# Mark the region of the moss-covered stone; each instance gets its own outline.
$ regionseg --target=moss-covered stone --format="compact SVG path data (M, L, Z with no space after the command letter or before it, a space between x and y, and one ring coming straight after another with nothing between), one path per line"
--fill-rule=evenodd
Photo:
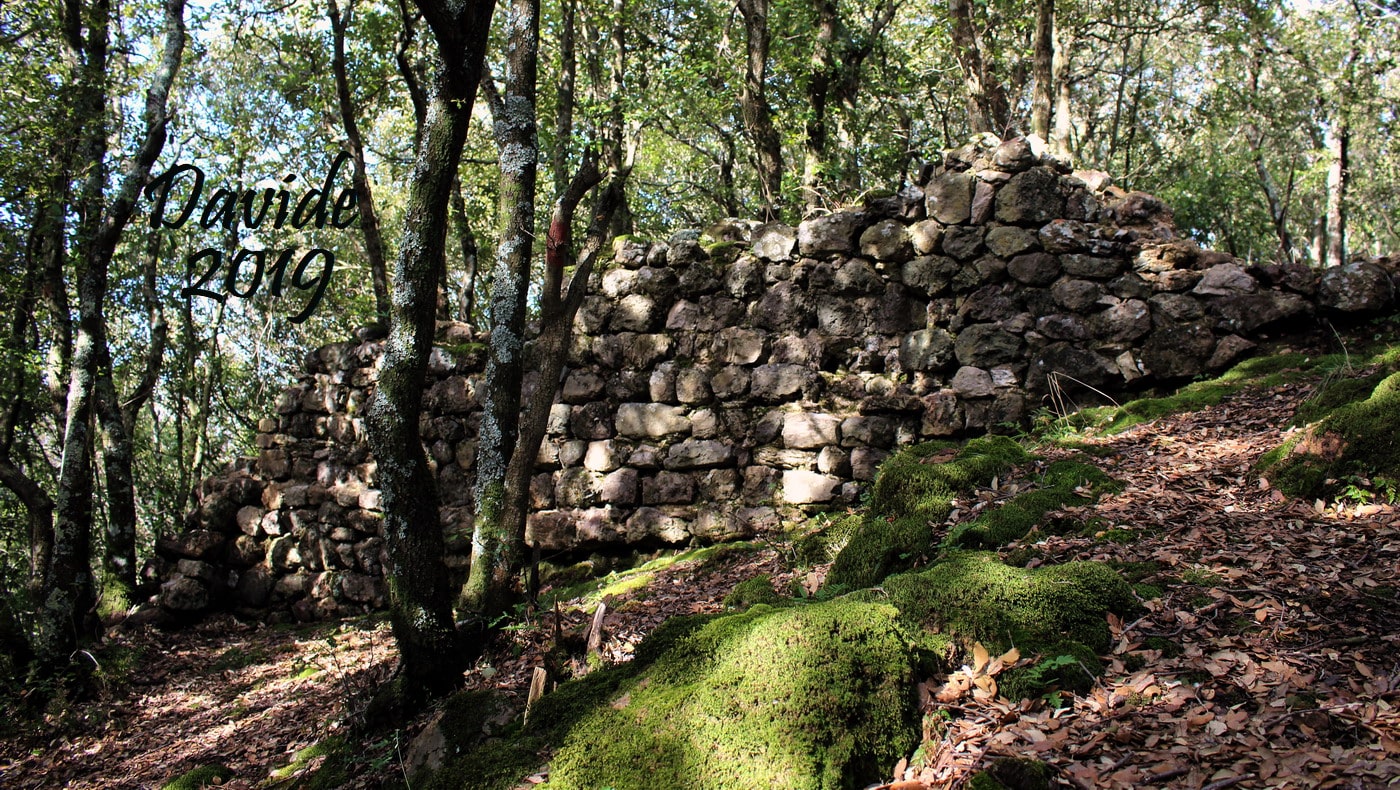
M852 590L872 586L890 574L908 568L935 547L934 528L947 518L957 493L988 482L1016 464L1030 460L1025 450L1013 440L999 435L971 440L958 452L947 443L930 443L909 448L891 457L881 466L872 490L868 511L844 548L836 557L826 583ZM950 459L938 460L950 452L956 452Z
M355 757L349 742L341 736L332 736L308 747L296 751L288 764L273 771L269 782L263 786L271 788L295 787L299 790L330 790L344 786L348 775L347 769ZM323 758L318 768L312 769L313 760Z
M1393 481L1400 478L1400 373L1391 373L1378 380L1368 391L1363 384L1372 379L1360 379L1361 385L1334 384L1315 405L1335 405L1328 411L1310 407L1308 414L1319 418L1303 432L1261 459L1261 469L1274 486L1288 494L1304 498L1332 496L1354 481L1381 478Z
M798 562L805 566L810 566L832 562L857 531L863 520L862 514L847 512L839 514L821 514L814 518L811 531L794 540L793 546Z
M727 609L743 610L757 604L778 604L782 599L773 586L773 581L770 574L761 574L737 584L733 590L724 598L723 604Z
M1088 504L1105 492L1121 490L1121 485L1093 464L1071 459L1061 459L1048 465L1040 481L1040 488L1023 493L955 529L948 538L947 544L967 548L996 548L1023 537L1041 522L1046 513L1064 507Z
M970 790L1048 790L1050 786L1051 770L1045 763L1035 760L1023 758L1000 758L985 770L978 772L970 777L966 786Z
M911 655L892 606L833 601L779 609L759 605L742 614L711 620L681 637L607 705L599 706L568 731L552 763L551 788L744 787L848 788L873 779L913 746L916 736Z
M994 553L961 553L924 571L896 576L885 580L882 587L903 617L926 628L947 632L966 642L978 641L997 651L1019 646L1023 653L1044 652L1044 648L1067 639L1082 643L1095 652L1105 652L1111 643L1105 614L1129 615L1140 608L1128 584L1108 566L1093 562L1075 562L1032 569L1011 567L1000 562Z
M218 786L234 776L233 771L225 766L216 764L200 766L162 785L161 790L201 790L205 788Z
M1010 699L1034 699L1055 691L1082 693L1088 691L1104 670L1103 663L1092 649L1074 640L1064 640L1045 647L1038 651L1041 659L1032 665L1008 670L998 677L1000 693Z

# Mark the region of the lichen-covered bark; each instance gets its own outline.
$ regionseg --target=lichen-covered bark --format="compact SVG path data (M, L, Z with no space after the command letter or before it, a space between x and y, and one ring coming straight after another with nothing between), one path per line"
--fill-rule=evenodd
M572 336L574 319L586 293L587 283L600 252L605 248L616 213L623 204L624 186L630 170L614 173L607 187L599 197L581 253L575 259L571 230L575 211L582 198L602 180L589 155L554 209L549 232L546 275L541 298L541 331L534 344L534 362L541 381L524 405L519 432L519 442L507 470L504 500L502 504L501 523L510 529L508 566L497 570L493 583L504 590L523 565L530 479L534 469L534 462L546 432L549 412L556 396ZM574 269L567 293L561 294L563 271L572 265Z
M79 67L74 114L81 132L77 157L87 171L76 208L80 221L76 235L76 256L82 268L78 282L79 316L70 369L52 551L41 587L35 645L38 660L50 669L60 666L90 627L94 608L94 586L90 563L93 504L93 481L91 424L100 366L110 356L106 349L104 305L108 284L108 269L122 232L134 213L137 199L166 140L168 96L185 47L184 0L167 0L164 7L164 47L145 102L143 136L110 201L106 200L107 176L107 59L111 5L105 0L97 0L81 21L71 17L84 9L66 8L65 41Z
M101 599L100 610L104 617L124 614L136 600L136 515L134 481L134 456L130 427L123 417L115 384L112 378L110 354L104 338L98 346L101 357L98 362L96 385L96 406L105 441L102 453L107 504L100 591Z
M1050 136L1054 91L1054 71L1053 67L1055 14L1054 0L1036 0L1036 25L1033 38L1032 70L1034 79L1032 95L1031 132L1047 140Z
M408 191L402 246L394 267L389 329L379 382L367 414L369 445L377 460L385 515L383 529L389 561L387 571L392 626L401 657L397 687L401 710L409 710L425 699L445 693L457 685L477 646L463 643L454 623L434 481L423 450L419 429L425 375L435 326L437 287L445 260L448 206L480 76L494 2L418 2L436 43L437 72L428 93L426 111Z
M490 343L482 396L483 408L476 463L475 500L476 506L470 573L462 592L461 607L489 621L504 607L502 584L491 580L500 573L509 573L514 527L505 520L504 503L507 496L506 471L517 449L525 348L524 333L535 218L534 201L539 157L536 110L539 21L539 0L512 0L508 12L504 95L494 95L494 85L487 85L500 161L500 237L493 271L490 304Z

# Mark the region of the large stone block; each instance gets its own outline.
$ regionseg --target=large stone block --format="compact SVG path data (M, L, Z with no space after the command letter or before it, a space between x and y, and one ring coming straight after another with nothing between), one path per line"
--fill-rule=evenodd
M977 324L965 328L957 336L954 346L954 353L959 364L977 367L988 368L1015 361L1022 351L1024 344L1021 338L994 324Z
M830 414L799 412L784 414L782 437L785 446L794 449L815 449L830 445L838 445L840 438L840 419Z
M901 279L906 286L929 297L937 296L947 290L961 268L957 261L945 256L926 255L916 258L904 264L901 270Z
M901 263L913 257L914 245L904 224L896 220L891 219L878 222L865 230L860 236L859 245L860 254L879 261Z
M844 211L805 220L797 228L797 244L800 255L811 256L833 254L850 254L855 251L857 235L861 232L867 220L864 214L859 212Z
M753 229L751 246L752 254L767 261L784 261L790 258L797 243L798 234L796 229L781 223L764 223Z
M669 470L688 470L701 469L727 465L733 461L733 448L723 442L709 439L687 439L671 446L667 451L664 465Z
M996 199L995 217L1000 223L1020 225L1041 225L1064 216L1065 206L1065 195L1058 176L1050 169L1045 167L1035 167L1015 175L999 192Z
M659 438L690 433L691 424L683 407L658 403L623 403L618 406L615 419L615 426L618 435L630 438Z
M945 225L953 225L969 222L975 186L975 176L971 173L948 172L939 176L924 188L927 215Z
M1394 284L1385 270L1371 263L1354 263L1344 266L1325 269L1321 277L1318 294L1318 303L1323 307L1345 313L1365 313L1378 312L1390 306L1395 300Z
M840 489L842 481L838 478L817 472L801 470L787 470L782 473L781 492L781 501L791 504L820 504L832 501Z
M815 394L815 390L819 388L821 379L817 372L809 367L790 364L771 364L759 366L753 369L750 390L753 397L770 402L784 401Z

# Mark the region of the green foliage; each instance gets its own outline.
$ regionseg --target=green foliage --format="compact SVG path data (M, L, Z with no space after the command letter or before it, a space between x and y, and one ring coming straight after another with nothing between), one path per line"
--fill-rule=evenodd
M1082 644L1071 640L1064 640L1048 646L1040 653L1045 657L1033 665L1007 670L998 676L999 693L1010 699L1034 699L1058 691L1081 693L1088 691L1104 670L1103 664L1094 651Z
M1020 445L1006 437L992 436L971 440L949 460L937 461L952 448L946 443L926 443L899 452L882 464L873 487L869 507L860 525L834 561L826 583L856 588L871 586L893 572L910 567L934 547L934 529L950 514L955 494L986 482L1030 457Z

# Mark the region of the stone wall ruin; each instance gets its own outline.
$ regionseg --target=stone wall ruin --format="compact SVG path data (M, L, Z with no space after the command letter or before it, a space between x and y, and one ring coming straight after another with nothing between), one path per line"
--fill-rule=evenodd
M1221 370L1249 352L1260 334L1309 328L1316 313L1374 315L1395 304L1395 270L1363 262L1322 273L1294 264L1252 266L1179 237L1161 200L1116 188L1104 173L1071 171L1019 140L982 140L948 153L900 194L791 225L728 220L705 231L680 231L664 242L619 239L612 262L595 272L532 484L529 541L547 554L626 544L672 545L748 537L819 510L853 505L883 459L901 445L1022 423L1043 402L1052 381L1109 392ZM257 428L259 454L204 482L181 534L162 540L150 576L162 582L156 601L164 612L191 613L226 607L254 615L308 620L382 607L385 595L376 469L365 445L362 414L375 381L382 341L366 339L328 345L307 354L305 373ZM484 348L468 326L444 324L431 360L421 431L437 476L451 568L465 571L471 528L471 488Z

